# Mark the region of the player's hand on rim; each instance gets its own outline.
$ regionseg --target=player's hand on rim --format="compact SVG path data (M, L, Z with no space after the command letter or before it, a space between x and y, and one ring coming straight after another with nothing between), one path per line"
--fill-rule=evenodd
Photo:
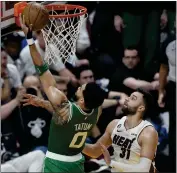
M20 13L19 19L21 28L26 36L27 36L27 35L30 29L31 32L32 30L32 26L34 25L30 24L30 25L28 28L25 24L25 16L21 14Z

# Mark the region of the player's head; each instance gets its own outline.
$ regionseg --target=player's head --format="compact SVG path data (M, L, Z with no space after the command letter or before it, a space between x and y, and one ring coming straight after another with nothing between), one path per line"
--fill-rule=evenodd
M125 48L124 52L124 56L122 62L123 60L124 65L129 69L132 69L136 67L139 62L140 61L138 48L137 48L134 46L130 47Z
M94 82L94 76L93 72L89 66L87 65L83 65L77 68L77 77L80 85L86 84L87 83Z
M76 95L80 103L87 109L93 109L98 107L101 106L104 100L105 96L105 91L99 87L96 83L92 82L91 83L85 84L84 84L80 87L78 89L76 93Z
M138 89L137 91L132 93L125 101L123 107L123 109L122 109L124 113L131 116L132 114L132 116L138 113L143 116L148 109L152 103L153 102L151 94L146 91L142 90L143 89Z

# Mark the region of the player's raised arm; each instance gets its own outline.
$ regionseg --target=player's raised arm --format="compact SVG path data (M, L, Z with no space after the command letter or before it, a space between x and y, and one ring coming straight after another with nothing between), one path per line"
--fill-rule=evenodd
M44 90L49 100L54 104L58 104L62 101L60 100L66 99L66 98L63 93L59 91L59 90L55 88L56 84L56 82L54 78L48 69L48 68L47 64L43 61L43 59L37 49L33 39L32 36L32 26L31 24L30 28L26 27L24 23L24 15L19 17L21 18L20 19L21 27L26 36L29 47L33 62L38 73Z
M63 124L67 122L69 117L69 113L64 116L60 116L60 110L64 108L69 112L69 104L67 98L61 91L56 88L56 82L54 78L49 70L47 65L43 60L43 59L37 50L36 46L32 37L32 26L29 27L31 28L26 27L24 23L24 15L23 17L23 21L20 15L20 19L21 27L26 36L29 47L33 62L37 71L44 90L54 110L53 118L56 123L59 124Z

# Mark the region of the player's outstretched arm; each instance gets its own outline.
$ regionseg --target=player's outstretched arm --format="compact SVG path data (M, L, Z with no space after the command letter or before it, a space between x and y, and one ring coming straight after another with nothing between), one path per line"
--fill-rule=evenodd
M86 155L87 155L93 158L98 158L102 153L101 149L100 144L102 144L107 147L109 147L112 143L111 134L115 126L118 122L118 120L112 120L114 121L110 122L106 129L106 130L103 136L94 144L85 144L85 146L82 152Z
M158 141L158 135L156 131L153 127L149 126L145 128L140 135L140 145L141 147L140 160L138 164L127 164L119 162L113 161L110 160L109 167L110 166L118 171L125 172L149 172L151 167L152 161L154 158L156 152ZM102 149L104 150L103 152L105 157L109 157L104 148ZM110 159L105 158L105 160L109 160Z
M23 102L23 106L25 106L32 105L36 107L40 107L45 109L51 113L54 113L54 110L50 102L46 100L40 98L34 95L28 94L24 94L23 97L24 95L22 102Z
M24 23L24 15L23 17L23 21L20 15L20 19L21 27L26 36L33 62L39 75L44 91L46 94L54 110L53 118L56 123L59 124L63 124L67 122L69 117L69 113L68 108L69 103L66 96L59 90L54 86L56 86L56 82L54 78L48 69L48 67L46 63L44 63L43 59L39 53L32 38L32 29L31 31L32 26L29 27L31 28L26 27ZM66 115L67 116L60 116L60 110L64 108L66 108L68 112Z

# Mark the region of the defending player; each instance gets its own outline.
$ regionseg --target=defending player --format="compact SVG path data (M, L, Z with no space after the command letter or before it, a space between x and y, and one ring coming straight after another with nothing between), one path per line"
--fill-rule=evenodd
M139 91L132 93L130 97L125 101L123 109L127 116L125 116L121 119L114 120L108 125L106 130L103 136L94 144L86 144L83 153L94 158L98 157L103 153L106 163L112 168L112 172L154 172L155 168L152 165L156 151L158 142L158 135L152 124L147 121L143 120L143 117L148 108L150 100L151 95L141 90L137 90ZM109 153L106 148L112 144L114 151L114 160L111 160Z
M82 86L78 88L76 95L78 99L77 103L72 103L68 101L66 96L62 92L56 88L56 83L46 64L44 63L42 58L38 52L32 38L32 33L30 29L25 26L21 19L20 21L22 29L27 37L27 40L32 58L35 66L40 78L44 91L47 96L54 111L53 116L51 123L49 138L48 149L44 163L44 172L84 172L84 159L81 153L83 149L88 132L90 132L92 128L96 123L98 118L101 113L101 106L104 100L105 93L101 88L94 83L90 83Z

